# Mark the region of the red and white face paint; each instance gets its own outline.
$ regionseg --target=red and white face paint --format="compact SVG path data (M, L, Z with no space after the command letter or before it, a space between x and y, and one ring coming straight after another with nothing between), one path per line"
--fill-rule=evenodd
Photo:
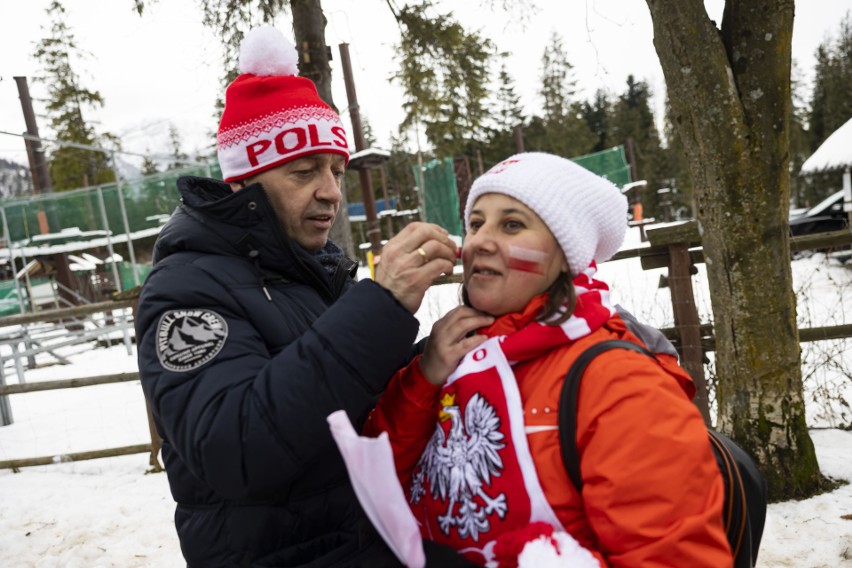
M537 250L519 246L508 245L508 267L509 269L543 275L546 271L547 253Z

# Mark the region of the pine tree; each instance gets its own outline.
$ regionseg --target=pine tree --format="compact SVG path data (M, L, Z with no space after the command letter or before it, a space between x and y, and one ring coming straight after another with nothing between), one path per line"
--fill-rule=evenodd
M489 92L489 70L494 54L494 43L475 32L467 32L451 15L434 13L432 1L426 1L393 11L403 31L397 50L400 67L393 77L400 82L407 98L403 105L407 115L400 127L406 129L422 125L427 139L439 156L454 156L472 151L487 135L485 105Z
M791 204L800 207L815 204L812 185L808 184L803 176L796 175L800 170L803 163L811 154L809 143L809 133L805 127L808 117L808 109L799 67L794 59L792 63L791 76L791 105L790 128L790 166L792 174L791 179Z
M495 97L496 105L494 114L494 118L497 129L505 131L512 131L516 126L524 124L524 113L520 101L520 97L517 93L514 80L508 72L504 61L501 65Z
M840 23L836 39L828 38L817 48L814 84L814 88L810 103L809 130L811 135L810 150L815 151L823 141L852 116L852 52L852 12L849 12Z
M541 87L539 93L543 101L542 116L531 119L527 137L530 148L553 153L568 158L589 153L596 143L596 138L582 117L582 104L575 100L575 80L573 76L573 67L570 63L560 36L554 32L545 48L542 58Z
M666 185L676 191L679 198L678 205L690 209L694 216L694 185L689 167L687 155L684 151L684 145L677 130L674 125L674 117L670 101L667 97L665 102L664 131L666 143L662 150Z
M520 128L523 135L523 126L526 119L520 101L520 97L516 91L515 82L508 72L505 63L502 63L493 97L494 101L491 119L493 123L486 143L480 150L480 155L483 162L483 167L487 168L496 163L517 152L518 148L515 136L515 128ZM501 54L503 58L507 54Z
M189 164L188 160L189 156L181 150L182 143L179 132L174 124L169 124L169 144L171 161L166 168L166 170L171 170L185 167Z
M49 35L37 43L34 55L42 65L44 76L38 78L47 88L46 108L49 125L58 141L68 143L52 151L49 157L49 169L54 189L58 191L114 181L115 175L110 166L110 159L104 152L78 147L83 146L101 147L106 141L84 117L84 109L103 107L103 100L99 92L85 88L72 65L72 59L82 58L83 54L77 47L74 35L65 23L65 9L59 1L54 0L46 10L51 22Z
M144 156L142 165L141 172L143 176L148 176L153 175L159 173L159 169L156 163L150 155L150 152Z
M829 37L817 48L814 83L810 101L810 111L808 115L807 154L811 154L838 128L852 117L852 45L852 13L848 13L839 25L838 34L835 39ZM799 189L802 194L801 205L813 205L839 188L839 177L835 171L810 173L806 176L792 179L793 190ZM791 145L795 138L796 132L791 130ZM794 172L798 171L797 164L793 162Z
M592 102L584 102L582 106L582 115L592 133L597 136L597 142L591 149L592 152L597 152L618 144L609 144L609 125L611 109L611 104L607 92L602 89L598 89L595 94Z
M648 183L642 193L642 202L647 216L668 217L673 208L679 205L672 202L664 209L659 209L658 189L669 187L666 177L663 172L664 160L662 149L650 102L651 94L648 85L643 81L638 81L630 74L626 80L627 88L614 104L610 122L611 126L608 139L616 145L621 144L628 146L628 156L634 160L635 181L645 179Z

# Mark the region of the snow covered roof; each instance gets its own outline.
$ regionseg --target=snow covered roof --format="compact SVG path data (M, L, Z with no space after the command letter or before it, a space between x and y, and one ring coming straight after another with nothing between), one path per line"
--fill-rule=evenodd
M820 146L804 163L801 169L801 173L812 173L824 170L839 169L852 166L852 117L847 122L828 137Z
M86 240L73 240L56 244L49 244L49 238L32 239L23 242L13 243L11 249L4 246L0 248L0 264L5 264L10 257L19 258L32 258L38 256L60 253L68 253L87 250L106 246L110 244L126 243L128 239L135 240L156 235L162 230L163 226L161 225L156 227L145 229L128 234L124 233L107 234L107 231L80 232L71 230L66 231L66 235L87 237L95 233L104 235ZM40 241L46 244L36 244ZM53 234L57 237L61 234Z

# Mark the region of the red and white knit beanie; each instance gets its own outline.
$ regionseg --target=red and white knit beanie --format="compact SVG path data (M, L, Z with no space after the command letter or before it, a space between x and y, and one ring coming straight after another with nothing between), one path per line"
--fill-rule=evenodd
M217 150L224 181L228 182L237 181L307 155L322 153L336 153L344 156L348 163L349 155L347 137L339 116L319 96L313 82L306 78L296 76L298 55L294 46L275 27L263 26L248 31L240 47L239 76L227 87L225 105L217 136Z
M627 226L627 199L613 183L593 173L572 161L552 154L531 152L514 155L496 165L474 181L467 199L464 214L466 230L470 229L470 213L475 202L482 194L493 193L505 194L523 203L537 214L548 227L561 247L573 276L582 273L593 260L600 262L607 260L617 251L623 242Z

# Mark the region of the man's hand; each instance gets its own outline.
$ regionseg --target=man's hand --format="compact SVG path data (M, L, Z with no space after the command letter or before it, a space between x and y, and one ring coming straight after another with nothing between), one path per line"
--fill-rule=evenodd
M429 223L416 222L408 225L384 245L376 274L376 282L390 291L411 313L415 313L419 308L426 291L434 279L443 274L451 274L457 259L455 242L451 240L447 231L439 226Z
M428 382L439 386L444 384L449 376L457 366L464 355L487 339L486 335L470 335L475 330L489 325L495 321L493 317L466 306L459 306L449 312L434 324L420 362L421 369Z

